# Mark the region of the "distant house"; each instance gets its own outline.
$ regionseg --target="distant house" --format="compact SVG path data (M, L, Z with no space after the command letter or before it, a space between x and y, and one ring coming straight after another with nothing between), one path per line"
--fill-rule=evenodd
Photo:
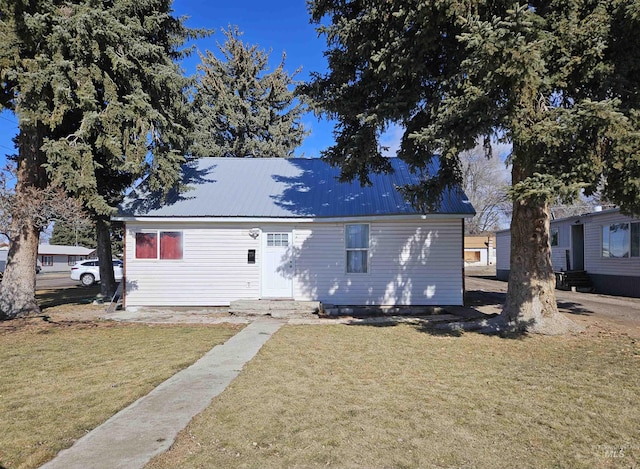
M0 247L0 272L4 272L6 265L7 258L9 247L8 245L4 244Z
M86 259L95 255L96 250L92 248L88 248L80 246L70 246L60 245L40 244L38 247L38 259L42 268L42 272L69 272L72 265L81 260Z
M495 248L496 242L494 233L484 233L486 234L470 235L464 235L464 261L466 266L479 266L494 265L496 260L496 253Z
M342 183L338 181L339 171L319 159L277 159L201 158L184 166L184 181L190 190L172 194L164 201L158 195L142 189L135 190L123 204L116 219L125 222L125 307L164 306L228 305L236 299L285 298L299 300L314 300L336 305L459 305L463 303L463 219L474 215L474 209L460 190L446 192L438 209L426 214L418 213L400 194L398 186L417 182L417 177L401 159L390 159L395 172L391 174L370 175L373 186L362 188L358 182Z
M550 221L550 228L553 269L559 273L585 272L593 285L596 292L607 294L635 297L640 297L640 219L622 215L618 209L613 209ZM497 251L497 277L506 281L509 273L510 243L510 230L506 230L496 233Z
M37 265L41 272L69 272L72 265L79 261L95 255L95 249L78 246L50 245L48 244L39 244L38 251ZM6 264L9 247L8 245L0 246L0 272L4 272Z

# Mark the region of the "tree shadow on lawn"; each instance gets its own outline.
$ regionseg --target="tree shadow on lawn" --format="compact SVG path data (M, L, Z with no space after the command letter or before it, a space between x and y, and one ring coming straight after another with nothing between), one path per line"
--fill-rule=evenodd
M499 314L486 314L478 311L479 318L471 318L467 316L459 316L451 320L431 321L416 317L386 318L376 321L354 320L346 324L349 326L384 327L395 327L401 325L406 325L415 329L416 331L438 337L446 337L459 338L466 334L474 334L493 335L504 339L515 340L523 340L529 335L525 332L502 331L490 332L480 332L483 326L473 327L469 327L475 323L482 324L489 319L497 317Z
M355 318L345 325L352 326L382 328L406 325L413 328L419 332L439 337L450 337L459 338L465 334L479 333L496 336L504 339L521 340L527 337L527 333L523 332L504 331L488 332L479 332L485 326L487 321L500 315L498 313L486 314L469 306L447 308L447 313L443 317L415 316L408 315L385 317Z
M89 287L77 286L37 290L36 294L36 298L41 310L58 306L69 305L85 305L90 304L97 299L100 292L100 285L97 284Z
M465 292L465 305L470 307L489 306L493 305L498 306L502 306L506 300L506 292L495 292L480 290L469 290ZM588 315L593 314L593 311L578 303L567 301L557 300L558 309L565 313L580 315Z
M455 318L439 320L435 317L423 316L380 317L367 319L363 318L356 318L347 324L358 326L381 327L394 327L401 324L408 324L417 330L434 336L461 337L465 332L470 333L476 332L473 326L474 322L480 324L498 316L497 313L489 314L483 312L476 308L487 306L495 306L500 307L506 302L506 293L480 290L467 290L465 294L465 306L444 307L444 313L455 316ZM578 303L567 301L557 301L558 308L562 313L580 315L584 316L593 314L593 311ZM524 339L528 334L506 331L490 333L506 339Z

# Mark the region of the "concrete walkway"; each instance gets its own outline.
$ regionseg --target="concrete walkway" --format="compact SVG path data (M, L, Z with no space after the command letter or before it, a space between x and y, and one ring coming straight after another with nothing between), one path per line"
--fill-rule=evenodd
M141 468L153 457L169 449L178 434L194 416L204 410L216 395L221 393L240 372L246 362L252 359L268 339L282 326L283 322L268 319L254 321L224 344L215 347L190 367L178 373L154 389L151 393L135 402L80 439L70 448L62 451L51 461L43 465L41 469L128 469Z

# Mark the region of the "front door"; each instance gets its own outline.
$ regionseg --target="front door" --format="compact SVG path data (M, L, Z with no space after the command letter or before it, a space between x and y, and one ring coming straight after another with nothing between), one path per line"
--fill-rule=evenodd
M264 259L262 273L262 298L292 298L293 282L293 259L291 255L291 250L292 232L266 232L263 238L263 249Z
M568 270L584 270L584 225L581 224L577 225L571 225L571 240L572 262L571 268Z

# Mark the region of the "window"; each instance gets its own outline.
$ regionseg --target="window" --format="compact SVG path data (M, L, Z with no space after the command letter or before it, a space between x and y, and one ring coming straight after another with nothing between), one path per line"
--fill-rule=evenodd
M71 266L75 265L81 258L80 256L69 255L68 258L68 265Z
M138 259L183 259L183 232L161 231L159 232L146 232L136 233L135 257ZM158 247L158 238L160 242Z
M288 233L268 233L267 236L267 247L273 247L278 246L287 247L289 243Z
M617 224L606 225L602 227L602 256L610 258L619 258L640 257L640 223L615 223Z
M135 246L136 253L135 257L138 259L157 259L157 233L136 233L136 248Z
M550 232L551 237L550 239L550 243L552 247L554 246L558 246L559 240L559 233L558 228L552 228Z
M42 266L53 266L53 255L45 255L41 256L41 262Z
M160 259L182 259L183 255L182 248L182 232L160 232Z
M346 253L347 273L368 273L368 267L369 232L369 225L363 224L345 225L345 241Z

